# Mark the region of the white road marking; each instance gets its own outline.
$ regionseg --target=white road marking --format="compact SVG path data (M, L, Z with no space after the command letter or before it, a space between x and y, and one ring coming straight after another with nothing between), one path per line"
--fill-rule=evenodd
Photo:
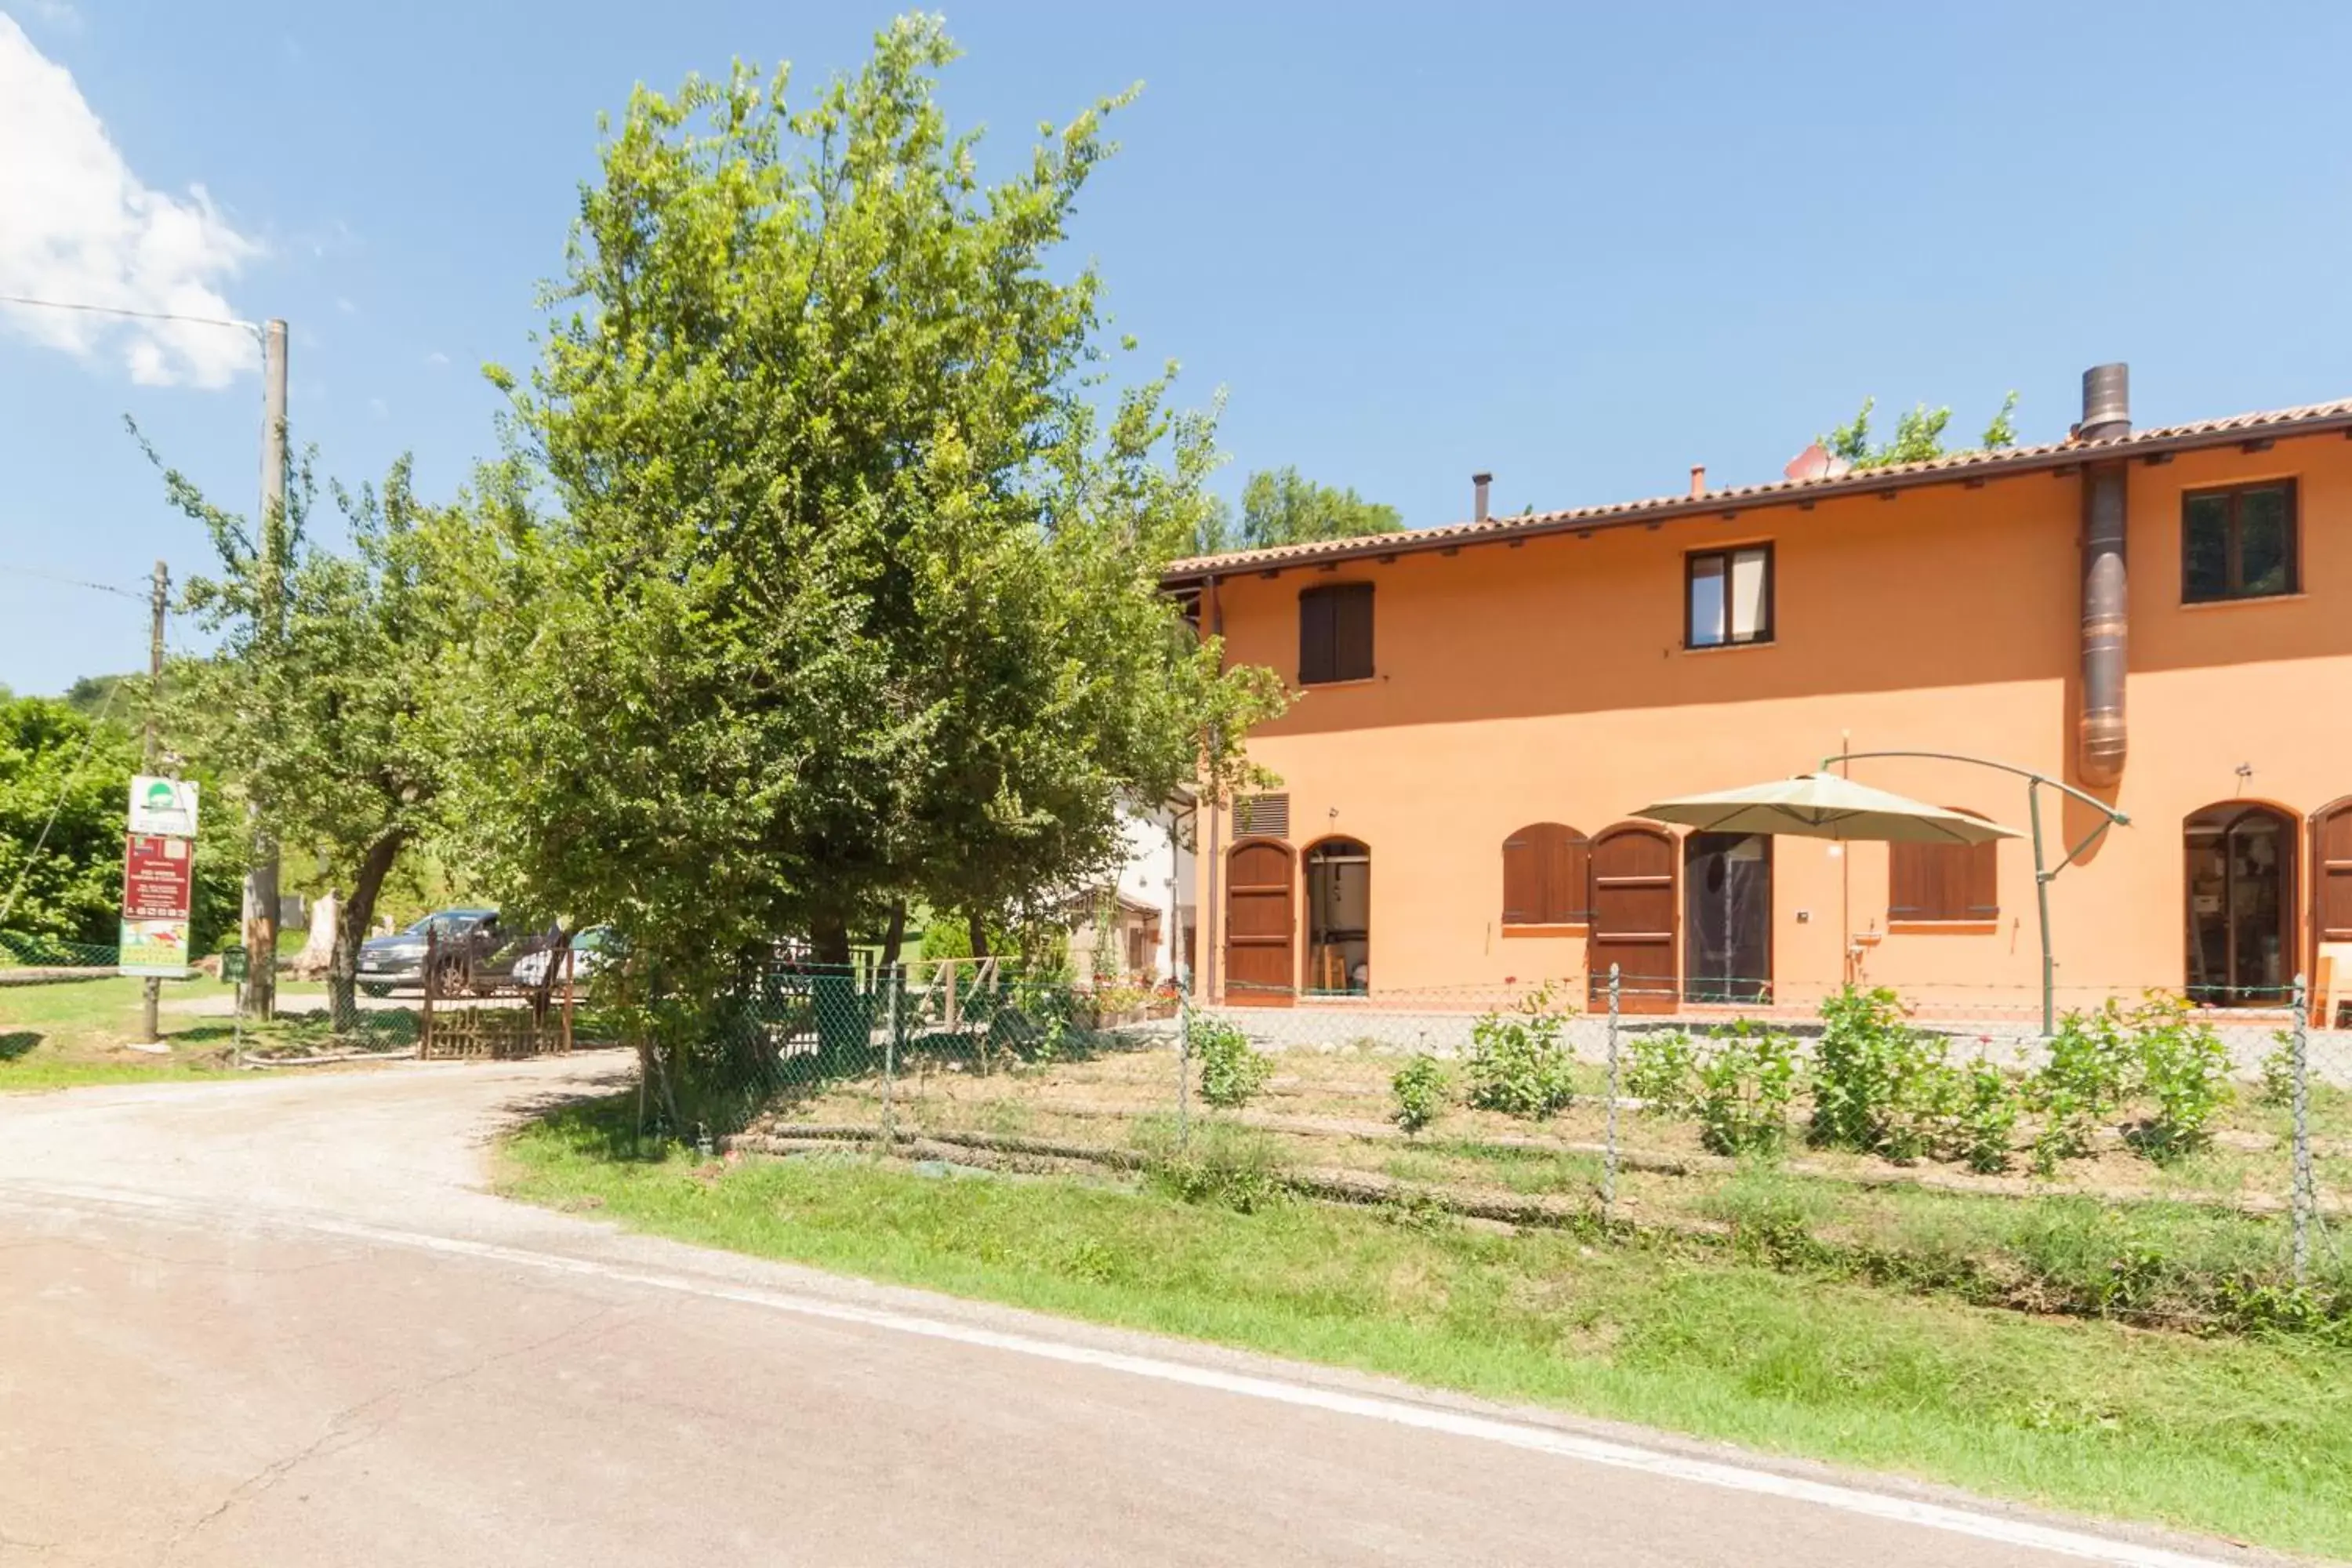
M1640 1447L1634 1445L1373 1395L1357 1394L878 1309L494 1244L387 1228L299 1212L239 1213L260 1226L279 1225L341 1238L615 1282L961 1344L1463 1437L1710 1487L1793 1500L1846 1513L2125 1568L2231 1568L2223 1562L2021 1520ZM0 1205L8 1189L168 1213L193 1206L155 1195L110 1189L0 1183Z

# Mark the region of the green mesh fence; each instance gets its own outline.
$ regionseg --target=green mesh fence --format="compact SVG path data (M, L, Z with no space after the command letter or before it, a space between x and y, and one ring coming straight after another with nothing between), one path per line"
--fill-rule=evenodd
M1172 999L1075 986L1059 974L1026 974L1011 967L940 971L792 963L772 966L741 992L689 1013L656 1014L662 1047L654 1063L647 1110L656 1123L684 1137L719 1136L740 1129L764 1110L786 1113L822 1096L845 1090L886 1103L894 1080L929 1071L961 1071L979 1076L1083 1057L1130 1045L1128 1030L1152 1013L1172 1014Z
M77 942L52 936L21 932L0 931L0 970L111 970L118 965L120 951L115 945Z

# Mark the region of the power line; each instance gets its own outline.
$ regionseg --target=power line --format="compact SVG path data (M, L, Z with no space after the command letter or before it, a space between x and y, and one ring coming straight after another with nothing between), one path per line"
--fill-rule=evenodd
M229 327L258 334L262 329L258 323L236 319L209 318L169 312L161 312L76 302L51 300L0 294L0 303L113 316L131 319Z
M38 569L0 563L0 572L43 580L109 594L143 603L149 597L146 594L129 590L120 586L79 579Z

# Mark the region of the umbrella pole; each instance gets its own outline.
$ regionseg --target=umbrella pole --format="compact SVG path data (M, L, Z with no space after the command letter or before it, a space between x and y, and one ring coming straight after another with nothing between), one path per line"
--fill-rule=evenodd
M2042 1033L2045 1039L2054 1035L2054 967L2051 942L2049 874L2046 870L2038 781L2029 782L2029 813L2033 851L2042 964Z
M1858 979L1857 955L1851 931L1851 854L1849 846L1841 839L1837 851L1841 864L1841 920L1842 971L1844 985L1852 987ZM1844 760L1851 748L1851 731L1841 731L1841 774L1851 779L1850 761Z

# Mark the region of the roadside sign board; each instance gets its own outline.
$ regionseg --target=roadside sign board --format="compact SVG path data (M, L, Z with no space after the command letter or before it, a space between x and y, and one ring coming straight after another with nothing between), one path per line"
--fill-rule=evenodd
M128 828L133 835L161 835L192 838L197 834L198 785L191 781L141 774L131 779Z
M241 944L228 944L220 949L220 978L226 984L240 984L247 978L248 950Z
M184 921L190 917L193 886L193 845L187 838L135 834L128 836L122 915L129 921Z
M193 886L194 842L188 837L133 833L127 837L119 970L124 974L182 978L189 972L189 928Z

